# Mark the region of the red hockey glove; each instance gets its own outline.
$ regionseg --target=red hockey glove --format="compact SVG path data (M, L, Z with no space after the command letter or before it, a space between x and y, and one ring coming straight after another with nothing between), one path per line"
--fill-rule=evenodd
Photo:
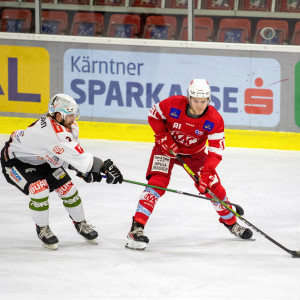
M157 135L155 135L155 139L158 144L161 148L165 156L166 155L172 157L174 157L173 153L177 154L179 151L179 149L176 143L169 132L165 132L165 133Z
M209 171L200 171L199 183L197 183L195 184L197 189L199 190L200 194L205 194L207 188L211 188L212 183L214 179L214 175Z

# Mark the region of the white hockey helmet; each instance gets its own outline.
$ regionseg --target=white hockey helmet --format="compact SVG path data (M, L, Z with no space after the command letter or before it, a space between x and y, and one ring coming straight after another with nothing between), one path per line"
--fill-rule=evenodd
M50 99L48 107L49 109L49 114L52 116L57 112L61 114L61 115L64 121L66 116L66 115L73 114L75 114L76 119L80 118L79 117L79 113L78 106L76 102L71 96L64 94L59 93L55 95Z
M190 100L191 97L202 98L208 98L210 102L211 98L211 90L209 85L206 79L193 79L190 83L189 87L188 88L188 99Z

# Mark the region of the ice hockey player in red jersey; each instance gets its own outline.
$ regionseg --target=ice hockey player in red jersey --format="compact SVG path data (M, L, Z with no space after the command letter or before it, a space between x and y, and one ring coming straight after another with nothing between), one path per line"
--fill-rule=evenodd
M50 192L55 191L63 203L79 234L85 238L87 242L97 244L98 233L86 221L81 198L71 178L64 167L77 170L77 175L81 177L87 182L101 182L103 172L107 177L106 182L114 184L123 182L122 174L109 158L104 161L83 150L78 141L79 127L75 120L78 116L78 107L76 101L70 96L63 94L57 94L50 99L48 115L40 118L26 129L13 132L9 140L1 151L1 161L2 171L7 181L15 186L30 198L29 207L31 215L35 223L38 237L43 243L44 247L55 250L58 248L58 240L49 227L49 207L48 198Z
M185 163L191 168L193 172L199 176L199 182L196 186L200 193L207 197L211 197L206 191L207 187L221 200L228 202L226 192L215 169L221 161L224 148L224 123L223 119L213 106L209 105L211 100L211 90L209 85L205 79L193 79L188 88L188 96L172 96L154 105L150 111L148 117L148 121L155 134L155 142L150 159L146 176L149 185L167 188L169 183L171 174L174 164L181 165L173 154L180 154ZM141 250L145 249L149 241L148 237L144 235L144 228L158 200L165 192L164 190L147 187L140 196L137 209L133 219L131 228L127 238L127 242L125 246L130 249ZM252 237L252 231L239 225L234 214L218 203L211 201L214 207L219 216L219 221L235 235L240 238L244 239L248 239ZM208 140L208 147L206 151L206 143Z

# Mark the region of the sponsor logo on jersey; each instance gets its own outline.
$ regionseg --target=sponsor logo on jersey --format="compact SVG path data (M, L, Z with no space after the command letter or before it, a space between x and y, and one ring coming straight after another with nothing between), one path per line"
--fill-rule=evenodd
M27 168L26 170L25 168L25 173L33 172L37 170L34 168Z
M210 121L206 120L203 127L205 130L210 131L212 130L215 124Z
M46 120L46 117L42 117L40 118L41 128L43 128L47 126Z
M49 206L49 204L48 200L42 202L30 201L30 204L29 205L33 207L33 210L36 210L34 208L37 208L37 209L41 208L45 208L41 210L47 210Z
M59 165L58 160L59 162L59 158L56 156L51 157L48 155L45 156L45 157L49 163L55 165Z
M171 158L163 155L154 155L152 166L151 172L152 171L153 171L165 173L167 174L169 171L170 159Z
M64 151L64 149L59 147L60 146L56 146L53 148L53 152L57 154L62 154Z
M17 185L23 189L25 186L27 182L24 177L20 174L18 170L14 167L11 168L5 167L6 172L12 181L17 184Z
M50 118L50 120L52 127L55 132L55 133L59 133L64 131L63 127L60 125L54 120Z
M23 135L24 137L24 130L17 130L16 132L15 130L11 136L11 138L15 140L19 143L21 143L21 139L20 139Z
M181 112L182 111L176 108L171 108L170 113L169 115L174 118L178 119Z
M193 127L195 127L195 125L194 124L186 123L186 125Z
M75 203L81 200L80 196L78 194L74 197L69 199L63 199L63 200L65 206L72 205L74 206ZM77 206L76 204L75 206Z
M52 173L53 177L54 177L58 180L59 180L65 177L66 175L65 171L61 168L60 168L56 170Z
M74 184L73 185L72 181L68 181L68 182L60 187L61 188L56 189L56 192L60 194L62 196L64 196L70 191Z
M197 129L196 131L195 129L195 133L199 136L203 135L204 132Z
M84 153L84 151L82 147L78 144L79 145L75 146L75 148L77 151L78 153L79 151L79 155L80 154Z
M47 182L44 178L43 180L40 180L29 185L29 192L32 194L36 194L41 192L47 189L49 189L49 187Z

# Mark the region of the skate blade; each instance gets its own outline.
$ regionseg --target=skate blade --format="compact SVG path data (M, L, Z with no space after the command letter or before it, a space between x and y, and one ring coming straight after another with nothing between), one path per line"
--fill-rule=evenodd
M88 243L97 245L98 243L98 239L96 238L92 240L89 240L85 238L86 242L88 242Z
M146 248L147 244L144 242L139 242L129 239L128 238L128 242L125 245L126 248L134 250L144 250Z
M58 249L58 243L54 244L47 244L43 243L42 245L47 249L56 250Z

